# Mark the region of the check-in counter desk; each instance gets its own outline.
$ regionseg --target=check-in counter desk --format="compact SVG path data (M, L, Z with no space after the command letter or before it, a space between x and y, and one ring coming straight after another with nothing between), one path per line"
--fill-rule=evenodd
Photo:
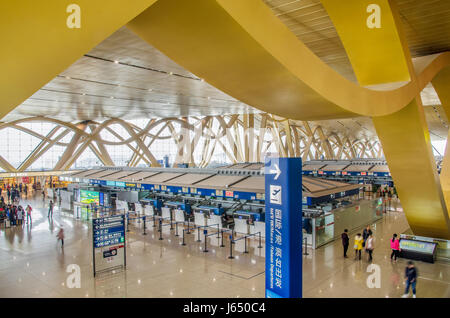
M206 225L206 221L205 214L202 212L194 212L194 222L196 226L204 226Z
M244 235L250 234L249 226L247 222L247 219L234 218L234 225L235 223L234 230L235 232L241 234L246 234Z
M162 207L161 210L161 215L162 219L166 220L168 221L173 220L172 209L169 207Z
M249 226L250 230L250 234L255 234L259 232L261 232L261 237L265 238L265 222L257 221L255 221L254 224Z
M248 211L241 210L233 213L234 225L235 223L234 230L236 233L245 234L245 235L254 234L260 232L263 237L265 236L265 229L264 214L260 212Z
M143 207L144 214L147 216L150 216L151 217L155 215L155 210L153 205L149 204L145 205Z
M222 216L220 215L210 214L209 217L206 218L207 222L207 225L210 226L214 227L219 226L219 229L222 229L223 227Z
M186 222L187 220L187 216L185 211L180 209L176 209L172 211L175 217L175 221L178 222Z

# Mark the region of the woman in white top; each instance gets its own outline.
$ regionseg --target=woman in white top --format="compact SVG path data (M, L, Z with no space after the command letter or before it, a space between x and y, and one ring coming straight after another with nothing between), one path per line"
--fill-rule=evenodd
M372 234L370 232L370 234L366 241L366 245L365 247L367 252L369 256L369 257L368 261L371 262L372 260L372 255L374 248L374 238Z
M22 207L20 205L17 210L17 214L18 224L21 225L22 225L23 215L22 211Z

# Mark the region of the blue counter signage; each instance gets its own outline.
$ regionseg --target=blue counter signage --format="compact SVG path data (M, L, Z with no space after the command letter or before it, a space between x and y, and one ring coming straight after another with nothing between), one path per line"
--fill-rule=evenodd
M302 298L302 178L302 169L301 158L276 158L266 157L265 162L265 173L266 245L266 298Z

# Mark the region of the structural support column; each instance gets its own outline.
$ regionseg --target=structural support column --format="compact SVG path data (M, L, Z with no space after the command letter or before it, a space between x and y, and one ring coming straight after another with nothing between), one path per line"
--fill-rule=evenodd
M400 199L411 229L417 235L449 239L450 235L449 218L431 147L431 142L422 104L419 95L409 105L393 114L379 117L373 117L373 121L392 175ZM349 57L360 85L370 85L414 81L416 77L408 48L402 30L401 23L395 3L390 0L349 0L345 1L321 0L335 26Z
M432 84L440 100L448 121L450 118L450 67L448 67L442 71L433 79ZM450 205L450 149L449 145L450 137L450 131L449 129L444 157L441 170L440 179L445 200L448 208ZM450 218L450 210L449 213Z

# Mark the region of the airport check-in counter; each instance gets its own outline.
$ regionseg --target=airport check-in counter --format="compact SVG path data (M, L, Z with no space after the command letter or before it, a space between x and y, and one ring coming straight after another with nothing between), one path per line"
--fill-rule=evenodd
M215 207L217 206L198 206L193 208L194 210L194 221L197 226L215 226L219 225L219 228L223 228L223 220L222 218L225 212L221 206Z
M243 210L240 210L233 213L234 225L235 223L234 231L238 233L247 234L254 234L260 232L263 237L265 237L265 229L264 214L260 212L247 211Z
M177 222L185 222L190 215L191 213L191 208L190 204L181 202L177 202L167 201L169 202L164 202L162 209L161 207L162 214L161 214L163 219L167 219L174 220Z

